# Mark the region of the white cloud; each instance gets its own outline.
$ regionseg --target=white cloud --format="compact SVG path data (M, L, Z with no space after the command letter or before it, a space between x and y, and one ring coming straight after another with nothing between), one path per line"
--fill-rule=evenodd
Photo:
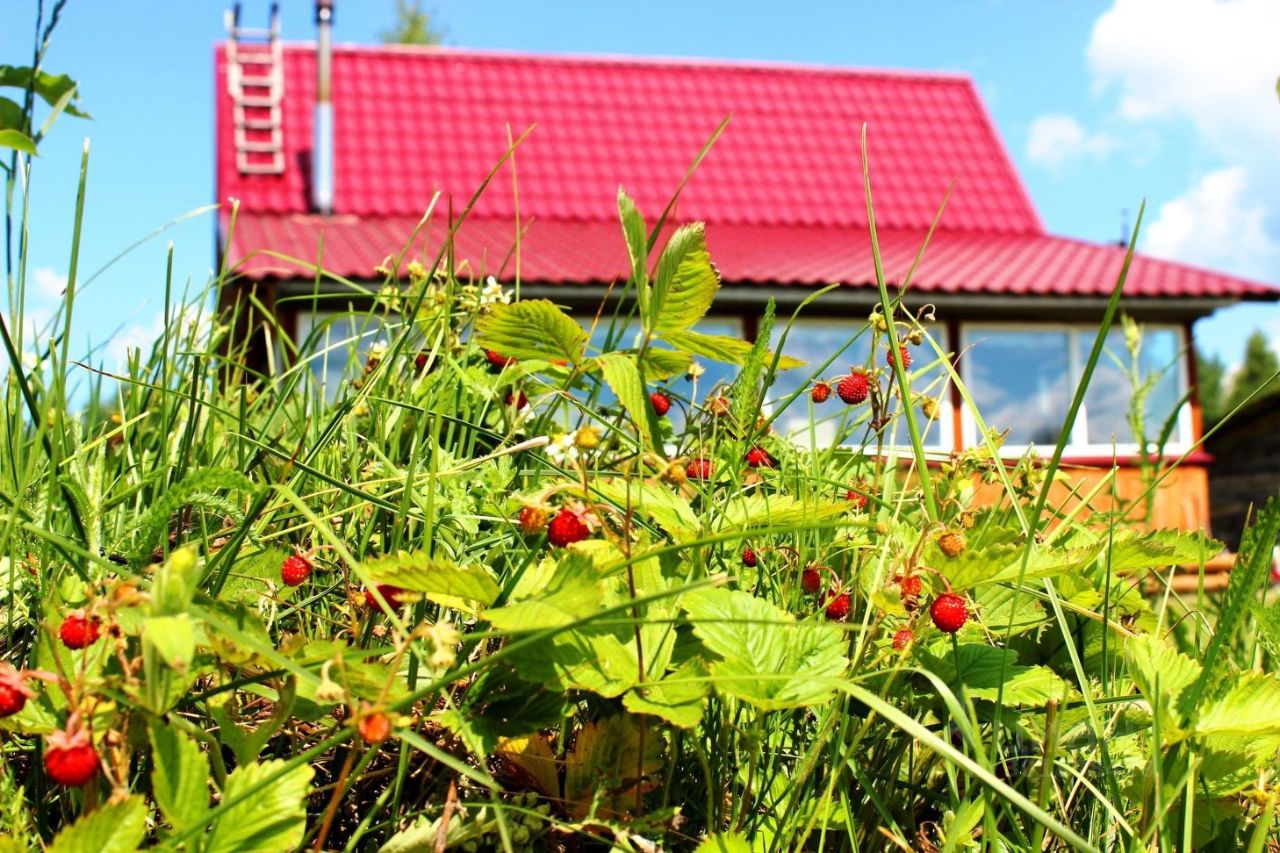
M1246 275L1265 278L1276 269L1280 258L1280 246L1265 228L1268 212L1262 201L1251 196L1251 182L1244 166L1232 166L1216 170L1205 175L1183 195L1162 205L1154 222L1146 229L1144 249L1153 255L1218 268L1229 268Z
M1253 155L1257 144L1280 141L1280 108L1276 104L1275 83L1280 73L1280 55L1276 48L1280 25L1280 4L1272 0L1119 0L1095 22L1086 55L1099 89L1118 88L1120 114L1133 121L1189 120L1214 149L1224 154Z
M57 302L61 300L68 281L67 276L47 267L35 269L31 277L31 282L34 288L31 294L41 301L52 302Z
M145 355L162 335L165 327L163 312L158 312L148 321L133 324L123 328L111 337L105 346L105 364L109 370L121 370L128 364L128 354L130 350L143 350Z
M1029 127L1026 152L1029 161L1055 171L1059 170L1070 161L1085 156L1100 158L1109 153L1114 147L1113 139L1104 132L1088 133L1076 119L1069 115L1058 113L1049 113L1036 118Z

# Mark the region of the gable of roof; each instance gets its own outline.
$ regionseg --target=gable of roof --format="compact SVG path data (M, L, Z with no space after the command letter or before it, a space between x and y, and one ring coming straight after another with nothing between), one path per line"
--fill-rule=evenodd
M335 47L333 58L335 215L322 218L308 213L316 52L310 44L284 47L283 135L286 165L282 174L240 174L236 164L225 45L216 50L217 195L240 200L242 211L225 250L248 278L311 276L305 269L261 253L264 248L310 262L324 243L323 267L341 276L368 279L382 259L399 254L438 191L444 201L408 256L429 259L438 249L450 198L459 210L521 132L534 128L487 190L458 235L455 254L475 271L511 280L517 201L522 225L521 277L548 284L606 282L627 277L629 268L617 223L616 192L622 184L652 220L662 210L696 155L726 115L732 119L681 196L676 219L707 221L709 247L727 282L862 285L872 282L859 137L866 122L877 221L889 276L901 280L950 186L954 189L914 284L924 292L1108 296L1124 257L1116 248L1048 236L971 80L964 76L717 61L548 56L418 47ZM1139 256L1125 288L1128 296L1170 299L1275 299L1280 292L1256 282Z

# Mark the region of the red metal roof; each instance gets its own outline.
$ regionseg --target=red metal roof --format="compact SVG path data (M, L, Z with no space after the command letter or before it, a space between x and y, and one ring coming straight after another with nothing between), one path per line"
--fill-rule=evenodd
M1123 256L1117 249L1047 236L971 80L964 76L705 61L544 56L398 47L337 47L332 61L335 126L335 216L307 215L315 54L311 46L287 46L284 52L284 173L246 176L236 170L224 51L217 49L217 193L241 201L241 214L228 251L235 261L267 248L314 263L320 231L325 233L324 267L343 276L367 278L384 257L398 252L438 190L459 209L508 147L507 139L537 125L515 156L520 217L530 224L522 245L522 278L547 283L612 281L628 270L614 203L621 183L651 218L661 210L696 154L726 114L733 119L680 198L679 221L706 220L711 252L727 282L792 284L867 283L871 275L858 135L867 122L876 210L888 275L902 276L951 182L956 186L915 284L929 291L1093 295L1109 292ZM459 235L456 253L478 270L497 271L513 242L516 202L509 165L499 174ZM1127 292L1134 296L1274 298L1276 291L1256 283L1157 260L1137 260ZM294 276L298 271L260 254L241 267L250 277ZM437 238L445 217L438 214L432 227Z

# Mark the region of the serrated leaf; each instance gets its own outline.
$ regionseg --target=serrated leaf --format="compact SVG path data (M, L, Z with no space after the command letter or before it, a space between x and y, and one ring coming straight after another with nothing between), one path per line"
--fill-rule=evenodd
M1201 666L1195 661L1179 652L1153 634L1144 634L1126 639L1124 644L1125 656L1130 668L1130 675L1145 699L1161 716L1162 728L1167 732L1176 732L1182 729L1178 708L1181 697L1201 674Z
M478 346L493 350L507 357L538 359L559 359L574 362L581 360L587 341L587 333L579 324L548 300L527 300L504 305L493 305L489 313L477 320L475 338Z
M677 543L695 538L702 524L688 502L677 493L660 485L638 480L611 479L597 482L592 487L604 500L624 509L630 507L636 515L655 523L665 530Z
M1251 671L1239 675L1230 690L1201 713L1194 729L1200 735L1222 735L1263 737L1280 736L1280 680L1269 674Z
M134 853L142 845L146 832L147 807L143 797L134 795L119 801L105 805L90 813L81 817L73 824L60 832L47 849L47 853Z
M195 637L194 624L187 614L171 616L154 616L143 620L143 635L144 643L155 649L166 665L179 672L187 672L195 655Z
M641 444L645 447L652 447L653 443L649 420L650 406L647 393L633 357L623 353L606 353L596 359L601 366L603 377L637 427Z
M485 610L482 615L495 627L506 632L527 632L565 626L584 620L597 612L603 595L598 570L589 556L570 550L558 562L545 587L522 599L502 607Z
M1123 572L1146 568L1158 568L1173 565L1195 566L1212 558L1223 550L1223 544L1211 538L1202 531L1190 531L1171 529L1161 529L1148 532L1129 530L1115 531L1110 540L1111 551L1108 558L1112 572Z
M647 266L648 262L647 241L647 228L643 217L635 203L619 185L617 201L622 230L631 265L631 281L643 301L647 295Z
M561 796L558 769L560 763L556 758L547 736L538 732L527 736L502 738L497 747L496 754L510 762L520 769L543 795L557 801Z
M654 284L649 299L648 328L659 335L691 329L705 315L712 303L719 288L719 276L712 264L706 248L705 226L699 222L680 227L672 234L659 258Z
M830 624L815 622L797 623L792 615L741 590L708 589L687 593L682 600L696 634L708 650L719 657L709 667L715 689L766 711L820 704L830 699L834 680L843 673L848 663L844 655L845 639L842 630Z
M430 556L424 551L408 552L400 551L363 563L363 568L376 583L394 585L406 590L422 593L429 597L445 597L474 601L486 606L496 600L502 590L491 575L480 565L459 566L447 560Z
M730 336L712 335L687 330L672 332L665 332L662 336L671 346L690 353L717 361L740 365L745 364L751 352L752 344ZM782 355L778 363L778 370L785 370L803 366L805 362L790 356ZM766 356L766 361L773 359L773 353Z
M693 853L751 853L751 847L744 837L736 833L717 833L717 834L705 837Z
M174 829L180 831L195 823L209 810L209 766L207 758L193 739L178 729L159 721L153 721L150 726L150 739L152 747L152 795L165 818Z
M962 684L965 694L971 698L992 701L999 699L1007 706L1042 706L1051 699L1061 700L1071 693L1069 684L1045 666L1027 666L1016 663L1016 655L1012 651L978 643L963 643L944 654L929 657L932 670L946 682ZM1001 690L1001 675L1005 681Z
M662 679L650 681L627 692L623 698L624 707L633 713L657 716L678 727L688 729L695 727L701 720L711 685L708 680L708 673L704 661L696 657L690 659Z
M849 503L817 500L803 500L787 495L755 492L740 500L736 500L724 509L725 523L733 529L774 528L793 528L848 515Z
M639 359L639 364L646 378L651 381L659 381L687 374L692 362L692 356L688 353L653 346L649 346Z
M1211 796L1220 797L1232 795L1252 784L1256 784L1259 771L1276 766L1280 744L1280 736L1241 736L1211 735L1201 739L1198 752L1197 784L1203 784Z
M1280 607L1268 606L1262 602L1255 602L1252 607L1257 627L1258 638L1268 655L1272 658L1273 668L1280 667Z
M228 776L221 801L233 804L222 813L215 823L204 853L276 853L297 848L302 842L306 826L306 804L312 772L311 766L304 764L287 769L284 760L270 760L239 767Z

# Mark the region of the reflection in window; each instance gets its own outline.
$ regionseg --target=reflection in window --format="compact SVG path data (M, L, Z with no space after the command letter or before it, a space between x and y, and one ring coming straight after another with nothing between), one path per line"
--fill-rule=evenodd
M996 430L1009 430L1007 445L1055 444L1059 438L1073 386L1070 382L1070 337L1065 330L1008 330L985 328L971 332L970 345L962 360L969 389L985 423Z
M305 347L304 355L313 374L323 388L326 400L331 402L337 397L344 378L352 367L353 358L362 365L375 342L387 340L389 334L383 321L367 313L343 314L317 312L300 314L297 323L297 338L299 345ZM314 333L314 339L307 341Z
M1115 330L1108 334L1104 351L1097 364L1085 398L1087 414L1087 443L1092 445L1137 444L1129 419L1134 387L1134 367L1139 384L1151 377L1158 377L1147 398L1143 413L1143 430L1149 440L1154 442L1171 416L1175 416L1184 388L1181 372L1180 340L1177 331L1167 328L1145 328L1142 335L1136 366L1126 346L1123 331ZM1086 364L1093 342L1093 335L1081 334L1077 336L1078 364ZM1170 442L1176 443L1188 440L1182 433L1181 424L1176 424L1170 435Z

